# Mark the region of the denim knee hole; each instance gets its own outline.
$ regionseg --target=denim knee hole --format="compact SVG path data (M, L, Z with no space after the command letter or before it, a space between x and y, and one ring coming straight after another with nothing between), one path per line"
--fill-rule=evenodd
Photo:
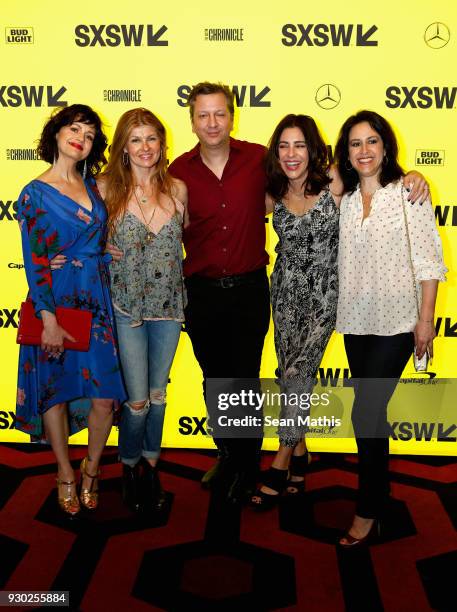
M151 389L150 392L150 398L149 400L150 404L158 405L162 405L165 403L166 399L166 393L165 389Z
M150 404L149 400L143 400L145 401L136 402L128 403L130 402L125 402L126 406L128 407L131 414L134 415L141 415L148 411L149 409Z

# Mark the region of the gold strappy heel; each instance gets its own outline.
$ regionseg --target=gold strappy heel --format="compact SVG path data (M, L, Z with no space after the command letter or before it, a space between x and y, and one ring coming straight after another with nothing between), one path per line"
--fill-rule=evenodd
M71 491L70 487L76 484L75 480L69 481L65 481L56 476L57 489L58 501L60 507L63 512L72 516L76 515L80 510L80 506L78 498L76 494ZM63 497L60 493L59 486L65 486L69 495Z
M81 477L81 481L80 502L86 509L91 510L95 510L98 505L98 478L100 473L99 469L96 474L92 475L87 472L87 456L82 461L80 467ZM90 488L83 488L82 484L84 476L92 480Z

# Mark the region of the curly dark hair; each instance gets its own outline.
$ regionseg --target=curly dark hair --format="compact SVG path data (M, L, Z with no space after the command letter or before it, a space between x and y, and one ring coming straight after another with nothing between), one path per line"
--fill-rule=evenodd
M397 180L404 175L404 171L398 163L398 144L393 130L389 123L380 115L373 111L365 110L361 110L347 119L341 128L335 149L335 161L344 186L344 192L352 193L356 189L359 182L358 174L349 162L349 135L350 131L355 125L366 122L378 133L383 143L385 153L385 157L382 166L379 181L383 187L389 183Z
M95 126L95 136L91 150L86 160L88 175L96 176L107 161L105 157L104 152L107 146L107 139L102 130L102 121L96 112L87 105L79 104L72 105L58 109L54 112L46 123L40 137L37 147L39 158L51 164L58 158L58 152L56 139L56 135L62 128L75 122L79 122ZM77 163L77 168L82 175L84 164L84 160Z
M265 166L267 178L267 191L275 200L279 200L287 193L289 182L279 163L279 145L281 134L285 129L295 127L299 128L303 134L306 144L309 158L307 175L303 185L304 193L308 195L316 195L331 182L328 173L329 166L328 151L315 122L311 116L290 114L282 119L275 129L269 142L265 160Z

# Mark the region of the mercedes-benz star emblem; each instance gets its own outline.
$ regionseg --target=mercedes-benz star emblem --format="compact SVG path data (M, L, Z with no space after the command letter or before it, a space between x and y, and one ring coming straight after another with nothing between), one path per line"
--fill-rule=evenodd
M424 34L424 39L426 44L430 47L434 49L438 49L446 46L450 39L450 31L448 27L444 24L440 22L434 22L428 26Z
M341 100L341 92L335 85L327 83L319 87L316 92L315 99L316 103L323 109L328 110L335 108L339 104Z

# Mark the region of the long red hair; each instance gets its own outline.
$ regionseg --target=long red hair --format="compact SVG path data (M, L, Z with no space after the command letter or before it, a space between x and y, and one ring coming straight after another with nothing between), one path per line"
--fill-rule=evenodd
M158 118L150 111L144 108L137 108L124 113L118 121L110 149L109 161L101 177L104 182L105 194L105 202L108 212L108 226L109 234L112 234L116 222L123 217L134 188L133 176L130 167L130 162L126 166L123 162L124 156L124 148L133 129L144 125L148 125L154 128L159 138L161 146L161 155L156 167L156 171L151 177L151 187L155 188L172 198L173 180L167 171L167 158L166 131L164 126Z

